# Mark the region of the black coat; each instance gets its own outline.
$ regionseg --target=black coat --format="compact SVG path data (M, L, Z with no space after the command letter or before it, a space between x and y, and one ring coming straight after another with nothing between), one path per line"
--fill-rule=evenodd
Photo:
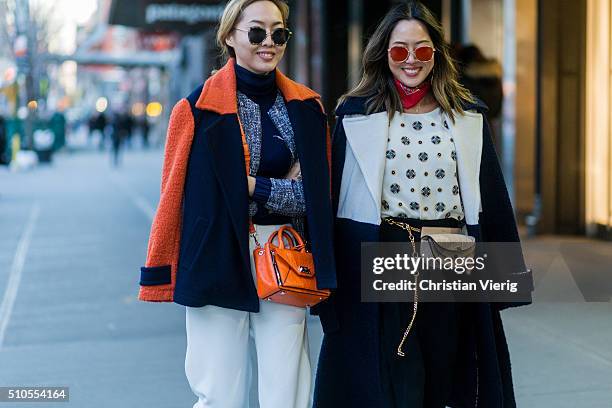
M318 308L325 331L316 380L314 408L346 407L359 408L383 408L379 356L379 304L360 302L360 247L362 242L375 242L379 240L379 226L338 217L335 222L335 240L338 288L330 300ZM513 389L509 354L500 314L503 308L530 303L466 303L464 309L469 316L469 324L466 337L461 340L458 382L453 393L452 407L469 407L504 408L516 406ZM488 125L485 120L483 128L483 142L480 178L482 209L478 225L468 226L470 235L491 242L519 242L514 215L498 161L492 144ZM346 149L346 136L342 122L345 115L365 114L365 98L351 98L337 110L338 118L332 140L332 194L335 214L338 209L338 202ZM513 261L519 273L525 271L522 253L518 253ZM485 106L478 103L465 108L484 112ZM524 272L524 280L532 281L530 272Z
M141 285L139 299L147 301L172 301L186 306L197 307L209 305L252 312L259 312L259 302L250 267L247 168L237 107L235 71L232 58L226 65L190 95L177 103L170 120L162 180L162 194L151 232L146 265L141 270ZM326 119L316 93L276 72L277 84L285 99L287 110L294 132L297 152L300 162L306 205L306 228L314 259L318 288L336 288L335 265L332 243L333 222L331 209L328 155L328 135Z

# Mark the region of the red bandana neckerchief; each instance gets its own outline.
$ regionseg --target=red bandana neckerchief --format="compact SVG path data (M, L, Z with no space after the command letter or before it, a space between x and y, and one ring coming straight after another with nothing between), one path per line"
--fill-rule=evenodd
M428 93L431 87L429 81L425 81L420 85L416 87L412 88L405 85L398 80L394 78L395 85L398 91L404 109L409 109L417 105L422 98Z

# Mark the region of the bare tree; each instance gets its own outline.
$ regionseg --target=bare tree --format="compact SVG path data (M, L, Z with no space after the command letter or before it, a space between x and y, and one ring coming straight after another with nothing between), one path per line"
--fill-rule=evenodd
M0 0L0 55L16 58L14 47L18 36L23 35L27 38L28 53L26 57L28 65L35 71L44 65L45 56L48 52L50 42L60 33L61 25L57 10L57 1L52 1Z
M0 0L0 56L5 55L18 62L18 71L25 76L25 89L20 89L20 106L24 106L28 101L38 99L39 88L37 85L41 77L46 71L46 55L48 51L50 41L58 34L61 27L57 13L56 1L28 0ZM15 45L18 40L24 41L27 48L25 55L16 56ZM31 114L25 124L26 147L31 143Z
M14 12L15 6L14 1L8 0L0 0L0 56L9 56L14 57L13 48L13 44L16 36L15 29Z
M30 13L30 27L32 27L34 31L34 38L37 48L37 52L39 55L43 55L48 52L50 43L54 38L58 36L61 30L61 23L57 11L58 10L57 1L40 0L38 1L31 2Z

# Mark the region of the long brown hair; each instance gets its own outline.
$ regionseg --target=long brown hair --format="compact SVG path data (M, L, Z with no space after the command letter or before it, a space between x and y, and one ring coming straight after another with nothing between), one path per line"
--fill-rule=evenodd
M466 103L473 103L474 99L470 92L458 82L458 71L450 53L450 46L445 42L443 28L428 8L418 1L410 1L393 7L386 15L376 29L365 48L363 56L363 74L359 84L339 99L338 106L344 102L350 97L368 97L366 115L377 111L386 110L391 121L395 112L403 112L401 101L395 86L393 76L388 65L387 52L391 34L397 23L403 20L417 20L425 25L436 49L434 69L427 80L431 80L433 96L443 111L454 121L453 110L461 114L465 113L462 106Z

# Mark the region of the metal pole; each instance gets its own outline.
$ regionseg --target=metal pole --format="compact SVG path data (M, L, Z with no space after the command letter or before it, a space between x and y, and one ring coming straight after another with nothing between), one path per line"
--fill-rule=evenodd
M36 45L32 34L33 28L30 19L29 0L17 0L15 4L15 18L16 38L21 39L25 37L26 41L26 50L25 55L19 57L18 66L19 104L18 113L27 112L24 118L23 116L24 124L23 146L28 149L33 147L32 135L33 129L31 113L26 106L33 96L33 81L32 72L33 68L32 63Z

